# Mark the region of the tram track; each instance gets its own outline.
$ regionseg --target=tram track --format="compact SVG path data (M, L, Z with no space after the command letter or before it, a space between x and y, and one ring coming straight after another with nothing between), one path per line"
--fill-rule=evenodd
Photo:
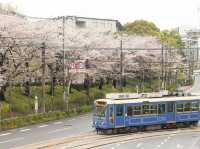
M123 134L112 136L103 138L96 140L98 139L93 139L88 141L82 140L82 143L74 142L76 144L64 144L64 146L57 146L57 148L68 149L89 149L98 148L107 145L118 143L133 141L136 141L142 139L146 139L154 137L160 137L172 135L180 135L190 133L200 133L200 128L198 129L187 129L183 128L185 129L179 129L167 130L152 131L135 133Z
M162 137L172 135L178 135L194 133L200 133L200 127L196 127L194 128L190 128L172 129L168 129L153 131L148 131L133 133L129 133L114 135L99 135L94 132L84 133L83 134L72 137L65 138L57 140L51 140L48 142L44 143L34 144L18 148L16 149L23 149L27 148L34 149L60 149L89 149L98 148L107 145L132 141L136 141L142 139L146 139L154 137Z

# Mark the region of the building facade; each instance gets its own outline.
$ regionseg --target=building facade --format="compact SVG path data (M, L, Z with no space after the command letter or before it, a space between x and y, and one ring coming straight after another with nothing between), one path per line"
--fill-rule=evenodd
M182 41L185 47L184 49L184 53L188 61L199 61L199 55L200 57L199 53L200 39L200 29L190 28L185 28L183 31L183 28L180 32L181 38L182 36Z
M91 18L83 17L71 16L67 16L64 18L66 18L65 22L67 23L65 24L75 28L80 29L92 29L104 32L110 32L114 33L120 30L121 30L121 25L119 21L117 20L107 19Z

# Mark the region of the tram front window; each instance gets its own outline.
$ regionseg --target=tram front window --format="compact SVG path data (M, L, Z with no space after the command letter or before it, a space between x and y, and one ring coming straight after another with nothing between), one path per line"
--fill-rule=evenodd
M105 117L105 107L96 107L96 116L101 117Z
M96 101L95 106L95 115L99 117L105 117L106 106L106 102L102 101Z

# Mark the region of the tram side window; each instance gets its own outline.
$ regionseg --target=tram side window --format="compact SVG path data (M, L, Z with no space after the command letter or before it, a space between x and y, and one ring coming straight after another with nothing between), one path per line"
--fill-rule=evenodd
M149 114L150 113L149 110L149 105L144 105L142 106L143 108L143 112L141 113L145 114Z
M116 115L119 116L123 116L123 115L124 107L123 109L124 105L117 105L116 108Z
M184 108L183 110L183 103L178 103L176 106L177 113L178 112L183 112Z
M113 107L110 107L109 114L110 117L113 117Z
M141 115L141 106L134 106L133 109L133 114L136 115Z
M192 102L192 111L199 111L199 106L198 102Z
M129 106L127 111L127 115L130 116L132 116L133 111L133 107L131 106Z
M150 105L150 114L157 114L157 105Z
M173 112L174 110L173 111L174 105L173 103L168 103L167 106L167 112Z
M165 112L165 104L158 104L158 114L164 114Z
M184 111L186 112L191 111L191 103L189 102L187 103L185 103L184 106Z

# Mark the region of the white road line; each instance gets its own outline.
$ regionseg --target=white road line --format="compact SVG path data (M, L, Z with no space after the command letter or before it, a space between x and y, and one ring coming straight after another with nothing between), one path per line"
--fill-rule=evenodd
M87 116L84 116L80 117L80 119L87 119L89 117Z
M30 129L24 129L20 130L20 132L24 132L32 130Z
M142 143L138 143L136 146L136 148L137 148L141 147Z
M10 135L12 133L3 133L5 134L0 134L0 138L2 136Z
M77 119L74 118L67 121L73 121Z
M68 127L66 128L58 129L48 132L48 134L50 134L60 132L65 131L71 128Z
M16 138L7 140L0 142L0 144L12 142L22 140L25 138L21 137L20 138Z
M54 122L55 125L64 123L61 121L58 122Z
M47 127L49 125L42 125L40 126L38 127L40 128Z
M157 148L160 148L162 146L158 145L157 144Z
M179 144L178 143L176 147L179 148L183 148L183 146Z
M119 147L120 145L120 143L116 143L118 144L115 146Z

